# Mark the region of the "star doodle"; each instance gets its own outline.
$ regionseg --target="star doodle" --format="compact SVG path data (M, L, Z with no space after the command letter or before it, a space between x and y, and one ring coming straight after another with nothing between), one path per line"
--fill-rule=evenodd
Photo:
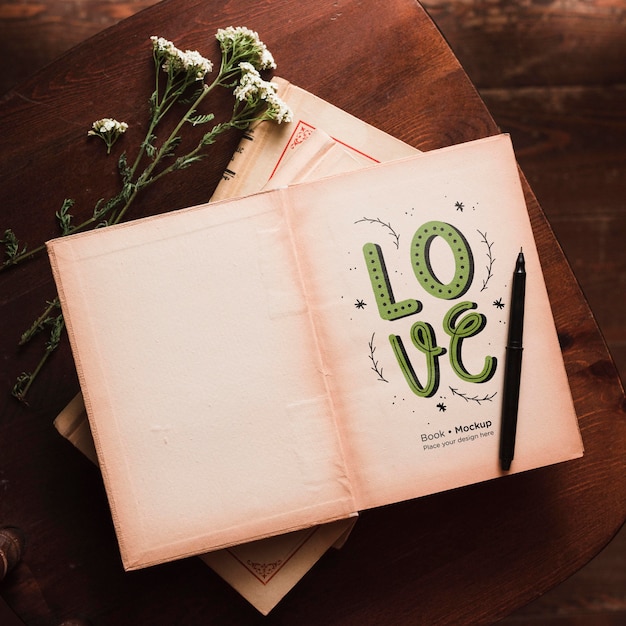
M358 309L363 309L367 306L364 300L358 299L357 299L354 306Z
M462 202L458 201L455 204L455 208L459 211L463 212L464 208L464 204Z
M447 409L446 405L442 402L441 402L437 404L437 408L438 408L440 412L445 412Z
M502 298L499 298L499 299L493 302L493 306L497 307L498 309L502 309L506 306L505 305L502 301Z

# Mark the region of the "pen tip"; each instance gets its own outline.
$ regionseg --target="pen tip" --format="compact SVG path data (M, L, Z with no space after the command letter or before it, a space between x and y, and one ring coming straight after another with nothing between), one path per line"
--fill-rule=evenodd
M509 471L511 466L511 460L509 459L501 459L501 467L502 471Z

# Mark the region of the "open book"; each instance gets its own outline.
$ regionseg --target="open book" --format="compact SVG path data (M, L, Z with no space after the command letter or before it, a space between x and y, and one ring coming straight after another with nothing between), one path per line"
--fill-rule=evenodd
M125 567L132 569L348 517L354 512L500 476L498 453L500 404L511 276L516 254L523 247L528 271L524 363L514 472L581 456L582 445L510 140L501 135L318 181L166 214L49 242L49 251Z

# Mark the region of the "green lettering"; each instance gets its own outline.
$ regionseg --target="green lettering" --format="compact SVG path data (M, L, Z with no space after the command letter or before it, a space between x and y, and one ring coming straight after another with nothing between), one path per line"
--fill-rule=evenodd
M456 374L464 381L478 383L482 383L491 379L495 373L497 366L497 358L492 356L485 356L484 366L481 372L477 374L470 374L463 363L462 352L463 340L474 336L481 332L486 325L487 321L486 316L477 312L470 312L459 320L459 316L466 311L477 308L477 304L465 300L450 308L443 321L444 331L451 337L450 342L449 356L451 365Z
M367 243L363 246L363 252L380 316L386 320L396 320L417 313L421 310L421 303L414 299L408 299L396 302L392 291L381 248L377 244Z
M427 381L425 385L421 384L415 371L407 355L401 338L396 335L390 335L389 339L398 363L411 390L418 396L427 398L432 396L437 392L440 380L439 357L447 351L443 348L436 345L435 333L431 325L425 322L418 321L411 327L411 337L413 344L426 356Z
M452 225L439 221L431 221L424 224L417 229L414 235L411 246L411 259L414 272L417 279L425 290L432 295L439 298L449 300L460 297L467 292L472 283L474 272L474 265L473 256L469 244L461 232ZM455 266L455 274L451 281L445 285L438 279L431 264L430 253L431 244L436 237L442 237L450 248L454 256Z

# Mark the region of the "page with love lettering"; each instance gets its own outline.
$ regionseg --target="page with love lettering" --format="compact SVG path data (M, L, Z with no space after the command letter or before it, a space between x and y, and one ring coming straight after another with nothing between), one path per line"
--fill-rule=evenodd
M285 219L290 226L318 335L326 375L351 473L350 477L360 508L373 507L500 476L498 452L504 369L513 268L521 248L526 258L527 284L523 366L514 471L523 471L581 455L582 446L561 353L510 139L502 135L405 159L344 177L295 188L285 197Z

